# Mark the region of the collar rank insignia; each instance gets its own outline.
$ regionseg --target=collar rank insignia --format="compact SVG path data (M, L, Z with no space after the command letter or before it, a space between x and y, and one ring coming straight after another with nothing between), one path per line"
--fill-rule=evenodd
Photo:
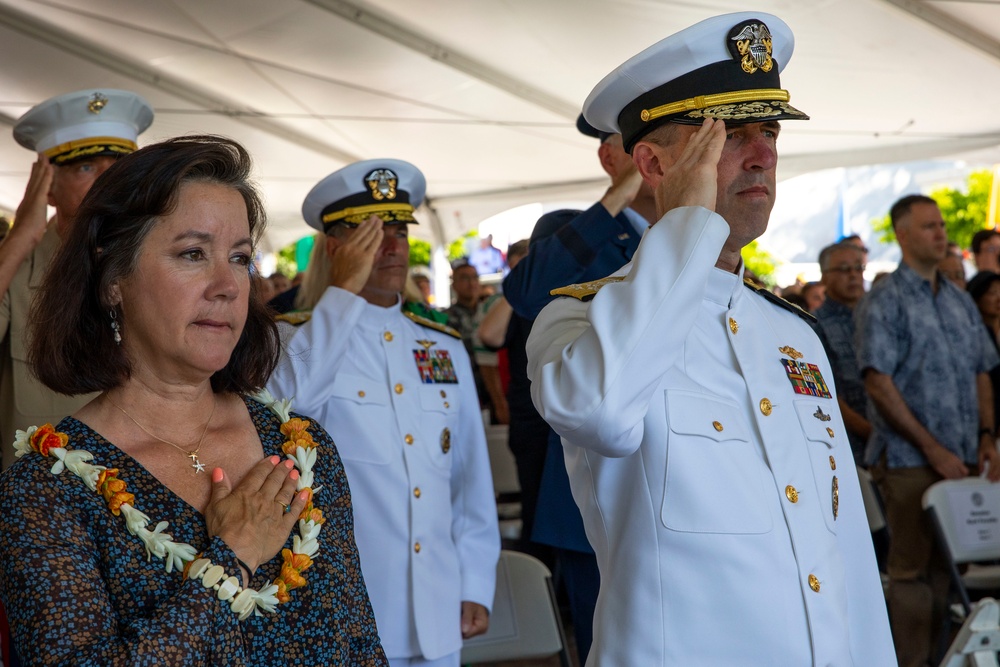
M789 347L785 347L780 349L792 359L780 359L787 377L792 385L793 389L796 394L827 398L833 398L818 366L800 360L803 355ZM821 409L818 414L813 415L824 421Z
M96 115L101 113L101 112L108 102L108 98L101 93L95 92L90 99L87 106L89 112Z
M623 232L625 233L622 233L617 236L618 240L626 240L630 238L630 236L627 232Z
M365 182L369 189L372 197L375 201L391 200L396 198L398 178L396 174L390 169L383 168L381 169L375 169L365 176Z
M822 411L821 407L817 406L817 411L812 415L821 421L826 422L831 421L831 415L827 414Z
M440 349L430 349L434 342L424 340L416 341L422 345L424 349L414 349L413 354L417 367L421 382L425 384L457 384L458 380L455 369L448 350Z

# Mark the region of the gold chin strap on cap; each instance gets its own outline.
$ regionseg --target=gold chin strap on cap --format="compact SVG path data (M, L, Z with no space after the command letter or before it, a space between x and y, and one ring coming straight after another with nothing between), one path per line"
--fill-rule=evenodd
M322 222L326 224L343 220L346 218L355 218L359 216L366 218L372 214L387 213L399 214L402 213L408 213L412 219L413 206L405 203L398 204L376 204L353 207L331 212L322 217Z
M137 148L137 144L126 139L114 137L90 137L83 139L67 142L50 148L44 151L44 155L51 159L63 160L71 158L87 156L102 151L112 151L123 154L134 152Z
M648 122L665 116L687 111L718 105L762 101L773 101L790 102L790 95L787 90L779 89L752 89L746 90L704 95L666 104L650 109L641 110L640 117L643 122Z

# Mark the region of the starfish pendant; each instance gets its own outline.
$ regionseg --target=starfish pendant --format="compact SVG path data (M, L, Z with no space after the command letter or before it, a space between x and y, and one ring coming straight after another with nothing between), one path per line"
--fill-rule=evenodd
M201 463L196 452L191 452L186 455L194 462L191 467L195 469L197 473L203 473L206 465Z

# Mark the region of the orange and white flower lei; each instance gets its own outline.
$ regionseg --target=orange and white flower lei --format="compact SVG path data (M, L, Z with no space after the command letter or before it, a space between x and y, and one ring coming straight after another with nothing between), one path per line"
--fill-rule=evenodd
M213 564L207 559L196 559L197 553L192 545L174 541L171 535L165 532L169 525L168 521L159 521L151 532L148 527L152 519L133 507L134 495L128 492L125 481L118 477L118 470L90 464L94 455L84 450L67 448L69 436L55 430L51 424L30 427L25 431L17 430L14 443L15 455L19 457L34 452L57 459L50 471L56 475L68 470L81 479L91 490L101 495L115 516L124 516L128 531L142 541L147 553L147 562L152 555L164 560L165 571L182 570L188 578L200 581L206 587L215 590L220 601L229 601L231 610L242 620L262 611L274 612L278 604L290 601L290 591L307 583L302 573L311 566L319 550L318 537L325 519L320 509L314 507L311 489L318 445L307 430L312 422L290 417L290 400L277 400L263 389L251 398L268 407L282 422L280 431L287 438L281 449L300 472L296 491L308 490L309 499L298 521L299 534L294 536L292 548L282 550L283 563L280 573L273 583L258 590L243 589L237 576L226 577L222 567Z

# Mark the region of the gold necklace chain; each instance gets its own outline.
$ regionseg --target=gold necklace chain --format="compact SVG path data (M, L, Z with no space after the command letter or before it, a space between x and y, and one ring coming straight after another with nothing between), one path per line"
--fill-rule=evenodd
M164 439L152 433L141 424L123 408L110 398L109 394L105 394L105 398L115 407L127 417L139 428L149 436L163 443L171 446L182 452L193 461L191 466L199 474L204 472L205 464L201 463L198 455L203 444L206 434L215 412L218 402L213 398L213 408L202 432L196 448L192 450L188 450L170 441Z

